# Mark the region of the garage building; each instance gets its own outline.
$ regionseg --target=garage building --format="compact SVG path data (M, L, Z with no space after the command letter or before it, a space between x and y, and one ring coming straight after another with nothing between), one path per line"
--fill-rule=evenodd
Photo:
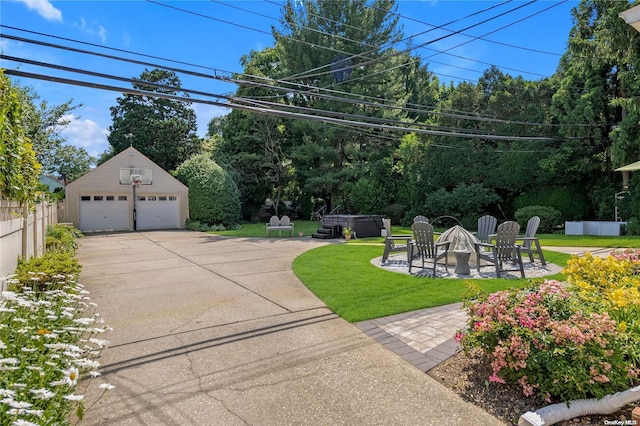
M124 231L162 229L183 229L188 215L188 188L133 147L130 147L75 181L67 185L65 202L66 220L85 232L102 231Z

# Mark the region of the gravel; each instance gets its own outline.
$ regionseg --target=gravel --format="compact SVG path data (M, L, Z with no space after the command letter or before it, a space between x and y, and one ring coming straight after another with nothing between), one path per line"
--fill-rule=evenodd
M491 373L490 365L476 354L467 355L462 351L447 360L426 373L460 395L464 399L480 407L489 413L511 425L517 425L520 416L528 411L534 411L550 404L541 399L533 397L525 397L518 386L489 383L488 378ZM631 412L638 403L625 406L615 413L606 415L589 415L562 422L557 424L561 426L604 425L608 424L631 425Z

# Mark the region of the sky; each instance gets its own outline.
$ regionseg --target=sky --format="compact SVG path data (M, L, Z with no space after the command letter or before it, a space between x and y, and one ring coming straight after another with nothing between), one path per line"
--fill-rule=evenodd
M139 77L147 66L36 44L31 41L44 42L221 76L243 71L239 59L253 50L259 51L274 44L270 27L279 25L283 0L180 1L132 0L127 1L37 0L0 0L0 49L3 55L21 59L21 61L0 58L0 68L129 88L131 84L23 63L25 59L129 78ZM441 83L476 82L484 71L494 64L505 73L533 81L553 75L565 50L572 23L571 9L579 4L577 0L519 1L397 0L399 19L405 37L411 37L412 46L425 45L412 51L423 58L429 70L437 75ZM81 104L68 119L70 123L62 132L68 143L85 149L95 157L108 149L107 135L111 120L110 107L115 106L121 92L65 84L30 78L11 76L12 80L23 86L29 86L50 105L59 105L73 98L73 105ZM224 95L234 93L237 86L214 79L179 74L183 88ZM225 107L193 103L199 136L206 135L208 121L231 111ZM19 37L29 41L8 38Z

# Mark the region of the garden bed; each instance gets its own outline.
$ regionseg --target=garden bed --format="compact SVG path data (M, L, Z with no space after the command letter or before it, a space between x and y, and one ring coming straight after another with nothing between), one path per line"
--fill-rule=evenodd
M460 395L463 399L479 407L510 425L517 425L520 416L528 411L534 411L550 404L538 398L524 396L520 386L489 383L487 379L491 373L491 365L478 356L466 355L463 351L459 353L427 372L427 374ZM631 419L631 412L636 405L632 404L624 407L613 414L584 416L556 424L562 426L583 426L614 424L613 421L622 421Z

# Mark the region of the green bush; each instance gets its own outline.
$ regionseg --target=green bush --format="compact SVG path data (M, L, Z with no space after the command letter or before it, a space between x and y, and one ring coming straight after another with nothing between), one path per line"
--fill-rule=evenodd
M637 217L633 217L628 220L626 228L626 235L640 235L640 221Z
M58 276L75 276L79 275L81 268L74 251L48 251L39 258L32 258L28 260L20 260L16 269L14 280L18 280L12 284L13 291L18 291L25 286L30 287L36 291L44 291L49 289L48 284L59 280Z
M195 221L191 219L187 219L186 224L186 229L190 230L203 232L216 231L223 231L227 230L240 229L241 227L239 224L227 227L220 225L210 225L203 223L199 221Z
M191 219L210 225L219 225L228 226L237 223L240 218L240 197L237 185L227 172L205 154L201 154L193 157L181 164L176 171L176 178L189 187L189 209Z
M561 221L583 220L591 217L591 207L585 191L574 188L554 187L556 188L546 188L527 192L521 195L514 200L514 209L518 210L525 207L532 206L549 206L561 212Z
M77 248L77 239L81 237L82 235L81 231L72 226L66 225L55 225L47 228L46 239L46 247L48 251L75 251Z
M474 228L477 224L477 219L487 211L489 206L500 201L500 197L491 189L478 184L470 184L472 185L461 184L449 192L443 189L440 189L430 194L427 199L425 212L421 213L432 220L440 216L448 215L456 218L466 227L470 229Z
M488 378L488 382L518 384L526 396L537 395L549 402L553 399L565 402L578 399L597 398L623 390L638 384L638 366L629 342L629 337L606 311L606 306L597 300L587 301L557 281L546 281L528 290L504 291L488 295L479 294L474 300L464 303L469 311L468 328L455 336L466 352L480 350L490 362L492 373Z
M382 202L381 192L378 186L371 180L363 177L356 182L347 184L344 189L346 195L347 203L353 213L358 214L379 214L381 202Z
M538 232L543 233L553 233L556 228L562 225L562 214L554 208L545 206L529 206L517 210L515 213L515 219L521 226L523 230L526 229L527 222L532 216L540 216L540 224L538 228Z

